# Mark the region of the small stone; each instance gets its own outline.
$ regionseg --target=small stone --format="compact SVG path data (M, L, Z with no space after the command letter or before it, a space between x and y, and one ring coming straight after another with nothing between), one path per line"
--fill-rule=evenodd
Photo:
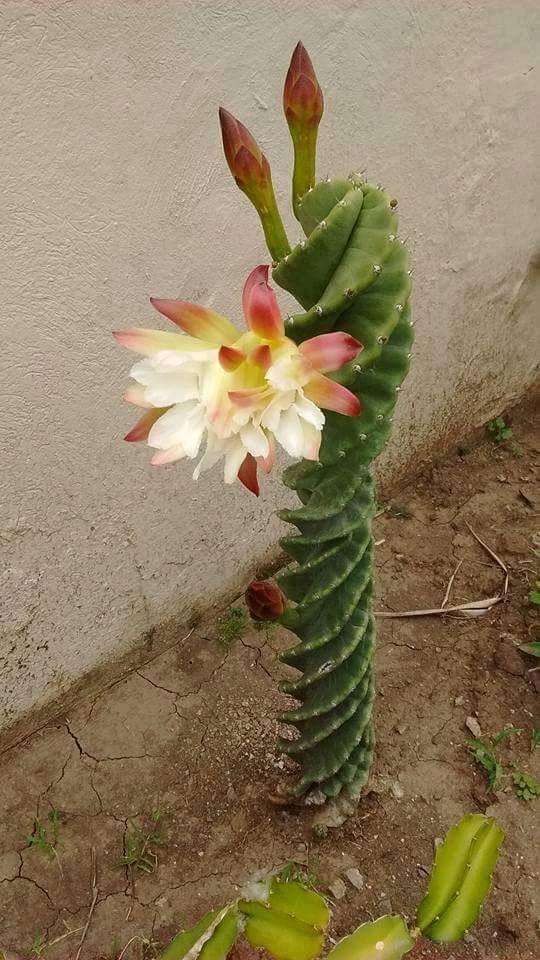
M337 877L332 882L328 884L328 888L335 900L340 900L344 898L347 892L345 883L341 878Z
M480 738L482 735L482 731L480 725L478 721L475 717L470 716L466 718L465 725L474 737Z
M390 787L390 791L395 799L399 800L404 797L404 791L402 785L396 780L391 783Z
M408 729L408 725L404 723L398 723L400 724L396 724L395 729L398 734L403 735L406 731Z
M379 901L378 908L380 914L384 915L393 914L393 909L391 901L387 898L384 898Z
M466 699L462 696L458 696L454 698L454 706L463 706Z
M354 867L345 870L344 875L351 884L354 887L358 890L362 889L364 885L364 878L358 869Z

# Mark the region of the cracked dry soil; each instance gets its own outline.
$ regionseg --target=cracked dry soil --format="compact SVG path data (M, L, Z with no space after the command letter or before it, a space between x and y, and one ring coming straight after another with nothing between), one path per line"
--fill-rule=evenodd
M499 447L486 440L427 470L397 495L393 510L377 518L377 609L392 611L439 606L458 561L463 560L452 587L453 604L492 595L502 588L501 572L470 534L467 523L507 562L511 581L507 599L480 618L433 617L379 620L377 721L378 749L372 784L351 821L321 840L312 835L310 810L276 808L266 799L288 767L273 749L278 727L275 716L287 703L274 682L287 674L273 652L291 641L284 632L245 630L241 639L226 647L219 640L217 623L202 623L191 635L106 690L54 720L2 756L0 788L0 944L24 959L35 955L39 945L58 941L44 953L51 960L75 959L92 900L92 850L97 864L97 896L79 960L155 957L171 936L211 907L235 897L244 881L293 860L305 865L323 887L354 865L361 871L365 886L359 891L347 884L347 896L335 903L332 936L337 939L361 921L392 910L412 916L423 891L435 841L465 811L485 811L497 817L508 834L492 895L469 943L446 949L420 948L414 956L477 960L535 960L540 954L535 928L538 917L538 852L534 804L518 800L508 777L500 793L487 794L484 774L473 767L466 748L465 718L476 716L484 733L494 733L510 722L525 731L501 748L505 765L538 774L537 759L530 750L530 733L537 724L534 662L517 651L513 641L532 640L539 616L527 602L527 593L539 575L534 548L540 508L537 430L531 409L516 408L511 417L515 442ZM123 845L132 817L142 824L157 807L160 813L157 863L150 873L122 866ZM37 820L48 828L51 809L62 811L55 853L28 844Z

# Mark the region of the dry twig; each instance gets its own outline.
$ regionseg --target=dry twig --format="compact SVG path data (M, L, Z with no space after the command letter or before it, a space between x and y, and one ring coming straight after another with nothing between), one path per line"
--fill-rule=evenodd
M92 901L87 919L79 944L75 960L80 960L83 945L87 935L98 898L97 873L97 867L95 850L93 847L91 853L92 875Z

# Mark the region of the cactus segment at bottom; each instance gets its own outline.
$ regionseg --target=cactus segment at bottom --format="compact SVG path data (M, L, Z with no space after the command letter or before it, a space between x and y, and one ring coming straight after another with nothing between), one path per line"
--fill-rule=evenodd
M477 918L483 902L487 896L491 887L493 873L504 837L504 832L494 819L479 814L469 814L449 831L443 843L437 852L426 895L419 906L417 914L417 924L426 937L436 942L453 942L462 938Z
M367 779L374 749L372 710L374 695L373 662L375 627L372 611L373 577L373 543L371 525L376 503L370 465L387 443L398 392L408 371L413 335L409 298L411 285L407 249L397 238L397 219L387 193L353 175L347 180L324 181L309 191L299 203L299 218L307 237L274 267L273 279L296 297L306 311L288 319L286 334L297 342L333 330L343 330L358 339L364 348L355 361L334 375L360 398L362 410L358 418L347 418L331 412L327 413L319 463L303 461L285 470L284 482L297 492L302 506L281 511L280 517L297 528L297 534L282 539L282 545L296 563L278 578L281 589L294 604L281 617L282 624L297 635L299 641L283 654L280 659L300 672L298 677L282 686L300 704L280 718L297 729L296 739L281 741L280 747L300 765L300 775L290 791L297 797L316 786L329 798L343 791L357 797Z

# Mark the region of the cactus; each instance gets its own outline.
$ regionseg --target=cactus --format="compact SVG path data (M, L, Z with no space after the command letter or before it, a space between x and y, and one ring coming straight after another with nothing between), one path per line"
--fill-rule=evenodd
M483 901L489 893L493 873L504 837L504 833L496 821L479 814L469 814L450 830L437 853L427 892L418 909L417 924L425 936L436 942L452 942L461 938L477 918Z
M482 815L468 814L450 830L437 853L427 892L417 911L417 928L410 932L402 915L384 916L362 925L335 945L326 960L399 960L412 950L420 934L434 942L453 942L459 940L476 920L483 901L488 895L504 834L497 822ZM251 946L262 949L276 960L315 960L323 947L325 932L331 919L328 907L321 895L296 881L288 881L275 877L257 887L258 898L241 900L206 915L189 931L179 934L161 955L161 960L225 960L241 933Z
M269 245L273 258L273 280L294 296L303 309L286 321L286 335L296 342L338 329L355 336L364 346L358 358L333 375L360 399L362 410L357 419L327 413L319 462L302 461L284 471L284 483L297 492L302 506L280 512L282 519L296 527L298 533L282 540L283 547L296 563L278 579L282 590L297 605L284 612L280 622L300 639L280 659L299 670L302 676L282 686L300 705L280 718L297 729L297 739L281 741L280 748L300 764L300 775L288 791L298 797L317 786L325 797L346 796L357 799L367 779L374 751L372 712L374 693L373 660L375 625L372 609L373 575L373 543L371 524L376 502L370 466L388 441L396 399L409 366L413 336L409 299L411 284L407 247L397 239L395 203L386 191L357 175L314 183L316 133L322 112L322 95L306 50L300 44L294 52L285 88L284 105L294 144L293 206L306 238L284 255ZM306 189L302 196L296 195L300 183Z

